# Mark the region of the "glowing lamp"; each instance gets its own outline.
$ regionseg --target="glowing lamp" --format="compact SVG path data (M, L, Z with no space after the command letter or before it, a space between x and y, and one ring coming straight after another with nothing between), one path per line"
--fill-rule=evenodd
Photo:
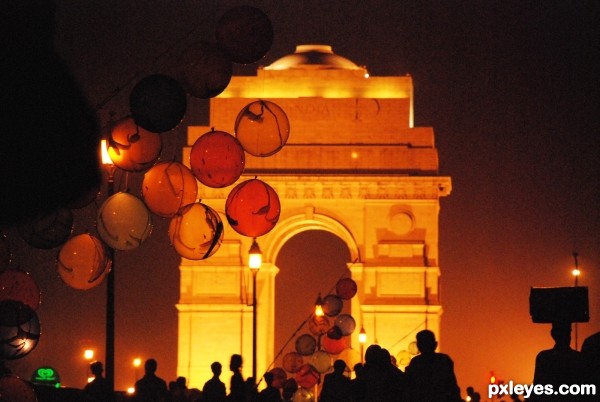
M343 307L343 302L341 298L333 294L328 294L323 300L322 308L324 313L329 317L333 317L337 315L342 311Z
M119 250L131 250L140 246L147 238L150 234L153 226L150 213L141 199L131 194L123 192L118 192L105 200L101 206L97 215L97 227L100 237L109 247Z
M168 131L174 128L180 123L184 116L187 108L187 100L185 91L177 80L161 73L147 76L139 81L131 91L129 101L131 114L136 123L140 126L153 133L160 133Z
M195 202L197 197L198 187L196 179L191 171L184 165L178 162L161 162L151 168L144 174L144 178L142 184L142 196L147 207L154 213L162 217L171 218L184 206Z
M162 141L160 135L146 130L140 126L130 117L126 117L116 122L111 129L110 134L106 143L106 148L102 146L102 160L104 165L114 165L124 170L134 172L138 172L146 170L154 164L160 155L162 148Z
M254 271L260 269L260 268L262 264L262 253L258 244L254 238L253 242L249 250L249 268Z
M363 345L366 343L367 339L367 335L365 330L364 327L361 327L361 329L359 333L358 338L359 343Z
M49 213L40 215L28 220L19 227L19 234L27 243L33 247L41 249L52 249L64 243L71 234L73 226L73 214L70 209L60 208Z
M336 284L336 293L340 298L344 300L348 300L355 296L357 292L357 285L355 281L350 278L341 278Z
M35 311L25 304L18 301L10 300L5 300L0 302L0 359L9 360L13 360L21 358L28 354L37 346L40 335L40 325L38 317Z
M232 61L222 48L216 44L205 41L199 41L188 47L181 55L177 64L177 79L182 85L185 91L196 98L206 99L214 97L224 91L229 84L233 71Z
M290 125L286 114L279 106L272 102L261 100L250 103L241 110L238 115L235 122L235 134L245 151L252 155L259 157L266 157L277 153L286 143L289 137Z
M94 355L94 350L90 349L86 349L85 351L84 349L84 359L88 361L90 361L93 359Z
M263 181L256 179L252 179L243 182L235 186L228 195L225 206L225 210L227 219L232 228L240 234L250 237L258 237L267 233L273 229L279 219L280 213L280 203L278 195L273 188Z
M347 336L352 334L356 327L356 323L354 318L349 314L339 314L335 320L335 324L341 331L343 336Z
M310 357L309 364L311 365L321 374L326 373L330 369L332 364L331 359L332 361L330 354L324 351L317 351Z
M58 272L61 278L66 284L75 289L84 290L90 289L100 284L108 273L112 262L108 256L107 250L101 240L96 237L89 234L80 234L71 238L63 245L58 254L57 267Z
M274 34L272 25L267 15L257 8L250 6L243 5L232 8L222 15L218 21L216 31L216 38L219 45L223 47L233 62L237 63L246 64L253 63L261 59L268 51L271 48Z
M302 355L297 352L290 352L283 356L283 368L288 372L292 373L296 373L304 363Z
M222 242L224 234L223 225L219 215L213 208L201 203L194 203L183 207L171 220L168 231L170 240L172 245L180 256L192 260L199 260L207 258L214 254L218 249Z
M317 347L317 342L315 338L309 334L303 334L297 338L295 344L295 348L298 353L303 356L307 356L312 355L315 351Z
M191 149L190 156L190 166L193 173L200 182L209 187L216 188L226 187L236 182L242 174L245 164L245 156L244 151L240 143L234 136L222 131L212 131L202 135L196 140Z
M315 308L314 315L317 317L321 317L325 316L325 314L322 305L323 305L323 301L321 297L320 292L315 302Z
M0 273L0 301L11 300L21 302L36 311L39 306L41 293L39 288L32 275L19 269L10 269Z
M295 378L299 386L300 386L306 389L310 388L316 385L320 377L319 373L311 364L305 363L307 364L302 365L298 371L295 375Z

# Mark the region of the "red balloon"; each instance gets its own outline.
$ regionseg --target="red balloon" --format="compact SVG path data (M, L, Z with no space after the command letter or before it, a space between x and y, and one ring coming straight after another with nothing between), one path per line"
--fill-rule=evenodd
M148 131L137 125L131 117L127 117L116 122L112 128L107 143L107 148L108 154L114 165L124 170L129 171L137 172L145 170L151 167L159 157L162 147L162 141L160 135Z
M339 297L344 300L348 300L355 296L357 292L357 285L355 281L350 278L342 278L337 282L336 287L336 292Z
M324 350L332 355L336 355L340 353L348 347L347 341L347 337L342 337L338 339L333 339L328 336L326 336L321 339L321 345Z
M236 182L243 172L245 163L245 156L244 151L240 143L234 136L222 131L212 131L204 134L197 139L192 147L190 155L190 162L191 170L199 181L209 187L216 188L226 187Z
M268 51L271 48L274 34L271 22L267 16L260 10L254 7L242 5L232 8L222 15L218 22L216 33L217 42L225 49L233 62L245 64L253 63L261 59Z
M299 385L304 388L310 388L314 386L318 381L320 377L319 373L312 365L308 364L304 364L295 375L296 380Z
M0 301L11 300L18 301L28 306L35 311L39 307L40 299L40 289L32 276L28 273L24 271L16 269L3 271L0 275Z
M296 373L304 363L302 355L296 352L290 352L283 356L283 366L285 370L291 373Z
M252 179L243 182L234 187L229 194L225 206L227 219L232 228L237 232L245 236L252 237L258 237L267 233L273 229L279 219L280 213L280 203L278 195L273 188L263 181L256 179Z

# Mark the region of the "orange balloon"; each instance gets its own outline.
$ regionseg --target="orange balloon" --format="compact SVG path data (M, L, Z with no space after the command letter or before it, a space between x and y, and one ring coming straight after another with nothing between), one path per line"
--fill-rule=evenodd
M225 206L227 219L232 228L237 232L245 236L252 237L258 237L267 233L273 229L279 219L280 213L280 203L278 195L273 188L263 181L256 179L252 179L243 182L234 187L229 194Z
M237 139L228 133L221 131L212 131L204 134L197 139L193 145L190 154L190 164L192 172L199 181L205 185L214 188L219 188L228 186L236 182L242 174L245 164L245 156L243 148Z
M169 237L173 246L180 256L192 260L199 260L207 258L214 254L218 249L222 242L224 234L223 225L219 215L213 208L201 203L194 203L183 207L171 220L169 227Z
M107 143L107 148L108 154L114 165L124 170L129 171L137 172L146 170L154 164L160 155L162 148L162 140L160 135L149 131L137 125L132 117L126 117L115 123L111 130Z
M296 373L304 363L302 355L296 352L290 352L283 356L283 368L288 372L292 373Z
M322 338L321 343L323 350L324 350L333 355L336 355L342 352L347 346L348 348L346 336L338 339L333 339L327 336Z
M197 197L198 189L197 181L190 169L178 162L162 162L152 167L145 173L142 185L142 194L147 207L154 213L162 217L172 217L184 206L195 202Z
M58 272L64 282L71 287L80 290L87 290L99 285L110 270L112 262L109 257L105 246L100 239L89 234L80 234L71 238L63 245L58 254L57 267Z
M297 382L301 387L306 388L310 388L314 386L318 381L320 377L319 373L312 365L308 364L304 364L298 371L295 376Z
M290 128L289 121L286 114L279 106L272 102L260 100L250 103L239 112L235 122L235 134L246 152L258 157L266 157L277 153L288 141Z

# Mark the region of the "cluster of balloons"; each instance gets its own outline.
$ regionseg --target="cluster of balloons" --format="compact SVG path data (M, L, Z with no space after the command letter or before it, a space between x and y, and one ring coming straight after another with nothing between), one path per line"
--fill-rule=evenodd
M295 341L295 350L284 355L280 366L271 370L275 377L274 386L283 388L292 381L300 387L297 392L299 400L304 400L312 395L310 389L318 383L321 376L330 370L334 360L340 359L345 361L348 370L352 370L354 365L361 362L360 353L349 346L349 337L356 328L356 322L350 314L342 313L344 300L349 300L357 294L357 283L350 278L342 278L337 282L335 293L329 294L322 299L323 316L313 315L308 321L309 332L299 335Z

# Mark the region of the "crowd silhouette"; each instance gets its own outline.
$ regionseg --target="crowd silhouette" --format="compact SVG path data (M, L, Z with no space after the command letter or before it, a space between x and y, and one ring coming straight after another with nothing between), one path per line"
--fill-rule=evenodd
M471 385L465 389L466 394L463 400L455 374L453 360L446 354L436 352L437 341L433 332L427 329L416 333L416 343L419 353L411 359L403 372L398 366L388 350L374 343L366 349L364 363L359 363L350 369L343 360L335 360L330 371L322 377L318 401L323 402L477 402L482 400L480 394ZM228 387L221 379L222 365L218 360L211 364L212 377L204 383L202 389L188 388L186 377L178 377L168 384L156 374L158 364L155 359L148 359L144 364L145 374L135 385L134 402L295 402L312 400L292 377L274 384L275 378L273 372L266 372L263 377L265 386L259 393L255 378L250 377L244 380L242 373L242 355L232 354L229 363L231 374ZM536 357L533 384L552 385L556 389L563 384L594 384L598 390L600 371L600 332L589 336L583 343L580 352L571 348L571 323L557 322L552 324L550 334L555 343L554 348L540 351ZM94 362L89 366L95 378L83 388L84 402L116 402L103 376L102 362ZM526 401L576 401L599 400L598 396L572 395L532 395ZM501 395L495 401L523 402L522 394Z

